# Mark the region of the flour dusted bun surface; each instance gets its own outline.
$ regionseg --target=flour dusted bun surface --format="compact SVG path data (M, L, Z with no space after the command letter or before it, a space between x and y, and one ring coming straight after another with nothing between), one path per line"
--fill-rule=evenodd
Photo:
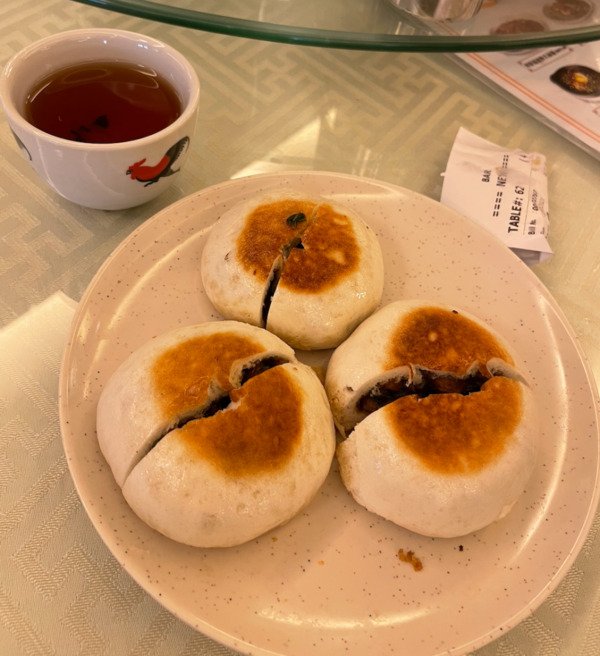
M510 350L499 335L477 318L459 309L421 301L400 301L387 305L367 319L333 352L326 374L326 388L336 423L345 439L336 447L342 480L356 501L371 511L413 532L434 537L456 537L476 531L506 515L523 492L535 462L537 427L532 395Z
M297 361L291 348L264 329L233 321L218 321L179 328L151 340L134 352L114 373L103 390L97 409L97 433L100 447L127 502L142 520L168 537L186 544L202 547L224 547L244 543L291 519L313 498L328 474L334 453L335 431L324 389L313 370Z
M211 302L223 316L266 328L295 348L308 350L333 348L349 335L352 330L380 304L383 288L383 259L380 245L374 232L362 219L349 209L326 200L291 193L284 195L259 196L240 203L223 214L211 230L202 254L201 272L204 288Z

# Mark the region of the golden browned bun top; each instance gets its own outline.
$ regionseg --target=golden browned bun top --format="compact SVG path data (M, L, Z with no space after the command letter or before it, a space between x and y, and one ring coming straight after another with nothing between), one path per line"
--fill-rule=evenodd
M161 409L163 417L170 418L203 405L209 400L208 395L210 385L216 382L223 391L230 391L229 372L234 361L263 352L264 348L261 344L238 334L226 332L200 336L185 341L167 350L155 361L151 373L156 401Z
M359 267L360 251L350 219L326 203L319 204L312 201L289 198L262 204L251 211L246 217L244 226L237 240L237 257L244 269L261 281L266 282L274 262L286 247L290 246L295 238L301 240L302 248L289 247L289 253L280 283L287 288L308 293L318 293L335 285Z
M227 476L240 477L270 472L284 467L291 459L300 441L302 429L302 397L297 385L288 373L280 367L274 367L251 379L241 387L231 392L231 398L236 407L197 421L188 422L181 430L181 437L192 458L200 457L204 461L210 463Z
M231 332L224 332L196 337L180 343L165 351L155 362L151 372L156 399L164 418L171 419L204 406L211 400L209 392L219 394L227 393L234 407L212 415L189 421L179 431L180 438L190 452L191 457L200 457L228 475L239 476L263 473L285 466L291 458L300 439L302 427L302 396L291 376L279 366L269 369L250 379L238 388L234 388L229 378L231 367L236 360L253 356L264 352L264 346L248 337Z
M500 456L522 418L522 394L519 381L497 375L484 383L481 391L465 395L456 393L431 395L421 399L414 395L404 397L388 405L384 409L397 439L414 454L425 467L439 473L448 474L471 474L480 471Z
M394 433L419 459L424 466L441 473L476 473L497 458L502 452L522 418L522 390L518 381L502 376L494 376L484 383L480 391L464 395L459 393L439 393L420 398L416 396L405 397L386 406L387 417L394 427ZM514 359L489 331L471 319L455 311L433 307L427 307L411 311L398 325L389 343L387 367L391 368L408 364L460 376L464 376L474 362L480 363L480 370L486 371L485 364L492 358L499 358L512 365Z
M410 364L430 369L449 372L458 375L465 374L474 361L485 364L490 358L499 358L510 364L514 364L511 356L492 334L474 321L457 312L431 306L414 310L405 316L392 334L388 349L387 369Z

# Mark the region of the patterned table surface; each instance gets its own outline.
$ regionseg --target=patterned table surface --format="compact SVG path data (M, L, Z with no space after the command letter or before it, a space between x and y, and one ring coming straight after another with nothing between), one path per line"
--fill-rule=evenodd
M458 128L462 126L497 144L544 153L548 163L553 259L533 268L563 309L596 376L600 378L600 163L468 74L446 55L371 53L289 46L212 34L145 21L61 0L3 0L0 10L0 65L33 40L67 29L92 26L121 27L161 38L190 56L203 83L198 133L187 167L168 191L147 205L124 212L100 212L73 206L40 183L16 147L3 115L0 121L0 517L0 654L180 654L234 654L186 626L146 595L116 563L90 524L73 487L62 450L57 415L57 370L74 308L94 273L119 242L151 215L179 199L211 184L253 173L304 169L337 171L382 179L439 199L442 173ZM579 556L558 589L533 614L501 638L478 651L476 656L596 656L600 651L600 526L597 517Z

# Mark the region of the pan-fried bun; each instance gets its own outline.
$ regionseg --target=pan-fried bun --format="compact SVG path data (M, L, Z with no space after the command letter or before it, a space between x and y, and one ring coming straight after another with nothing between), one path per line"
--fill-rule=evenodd
M479 319L461 310L420 301L400 301L386 306L366 320L332 355L326 375L326 388L336 423L345 439L336 447L341 476L352 496L368 509L414 532L434 537L454 537L473 532L506 515L524 491L535 461L537 429L532 395L507 344Z
M329 471L335 444L333 422L324 390L313 370L297 361L291 348L266 330L232 321L206 323L174 330L150 341L132 354L110 378L100 397L97 413L98 442L129 505L145 522L168 537L189 545L206 547L239 545L291 519L313 498Z
M349 209L319 198L308 198L295 193L255 197L237 205L225 213L213 227L202 254L201 273L206 293L213 304L224 317L243 321L266 328L279 336L296 349L321 349L335 347L367 316L379 305L383 289L383 262L381 248L375 234L363 220Z

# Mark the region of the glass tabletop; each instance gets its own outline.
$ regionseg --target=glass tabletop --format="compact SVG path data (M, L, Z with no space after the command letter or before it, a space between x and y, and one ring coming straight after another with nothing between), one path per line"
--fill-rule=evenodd
M431 51L452 52L505 50L580 43L600 39L600 0L435 0L134 0L74 0L81 3L139 17L206 31L277 42L345 49L399 51Z

